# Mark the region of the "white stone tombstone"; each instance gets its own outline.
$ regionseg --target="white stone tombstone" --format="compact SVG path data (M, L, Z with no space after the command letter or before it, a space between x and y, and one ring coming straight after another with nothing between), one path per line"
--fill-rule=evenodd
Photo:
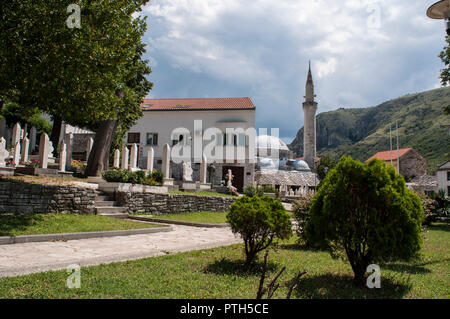
M167 144L165 144L163 148L162 167L162 172L165 179L169 179L170 177L170 146Z
M120 168L120 150L116 149L114 155L114 167L116 168Z
M183 182L192 182L192 175L193 171L191 166L190 163L183 162Z
M154 150L151 146L147 154L147 170L148 174L151 174L153 172L154 158Z
M28 161L29 142L29 139L26 137L25 137L22 142L22 152L21 156L22 160L24 163Z
M6 160L9 156L9 152L6 149L6 140L2 137L0 137L0 167L6 167Z
M48 167L48 161L50 148L49 147L50 141L48 135L45 133L43 133L40 138L39 149L39 160L40 162L39 167L45 169Z
M18 141L15 145L13 151L13 162L15 166L17 166L19 165L21 152L20 153L21 148L20 145L20 141Z
M21 127L19 123L16 123L13 128L11 144L12 145L15 147L16 144L20 141L21 133Z
M88 161L90 155L94 142L93 138L91 136L88 140L86 150L86 161Z
M137 168L137 163L138 151L138 147L136 143L134 143L131 148L130 165L130 169L132 170L136 170Z
M60 156L59 167L59 171L64 172L65 172L66 165L67 147L63 140L60 145L61 145L60 150Z
M205 184L207 183L207 159L205 155L204 156L203 154L202 159L200 166L200 183Z
M33 153L36 147L36 139L37 131L36 127L33 126L30 130L29 149L28 153L31 154Z
M124 170L128 170L128 167L129 151L127 147L124 147L123 152L122 150L122 154L121 169Z
M73 142L73 133L70 133L66 135L65 134L64 141L66 145L66 171L71 169L72 158Z

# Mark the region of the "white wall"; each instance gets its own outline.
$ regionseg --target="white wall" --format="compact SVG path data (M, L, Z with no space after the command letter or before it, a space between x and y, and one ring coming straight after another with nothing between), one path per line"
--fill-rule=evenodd
M140 159L146 158L149 147L153 147L155 154L155 159L161 159L163 146L167 143L172 147L171 133L177 128L185 128L189 130L192 138L194 137L194 120L202 120L202 126L203 132L209 128L216 127L220 129L225 133L225 128L242 128L245 130L249 128L255 128L255 110L217 110L211 111L144 111L144 116L127 132L132 133L140 133L139 155ZM158 133L158 146L147 146L147 133ZM203 147L211 142L203 142ZM249 142L247 138L246 145L248 148Z

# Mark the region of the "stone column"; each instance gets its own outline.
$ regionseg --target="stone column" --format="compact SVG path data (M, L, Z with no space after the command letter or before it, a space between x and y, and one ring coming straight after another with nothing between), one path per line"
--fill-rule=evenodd
M21 131L21 127L19 123L16 123L13 128L11 144L15 147L15 146L19 141L20 143Z
M205 184L207 183L207 159L205 155L204 156L203 154L202 159L200 166L200 183Z
M116 148L114 155L114 167L116 168L120 168L120 151L117 149Z
M70 134L66 134L64 138L64 142L66 145L66 161L65 159L66 166L65 170L67 171L71 170L72 155L73 145L73 133L68 133Z
M25 137L22 142L22 152L21 156L22 160L24 163L28 161L28 157L29 143L29 139L26 137Z
M37 131L36 127L33 126L30 130L30 137L29 150L29 154L32 154L34 151L36 147L36 139Z
M9 154L9 153L6 149L6 140L2 137L0 137L0 167L6 167L6 159L8 158Z
M122 152L122 156L121 167L122 170L128 170L128 166L129 152L128 148L125 146Z
M90 153L92 149L94 141L92 137L91 136L88 140L86 150L86 161L88 161Z
M170 147L167 143L163 147L162 166L162 172L165 179L169 179L170 177L170 150L171 152Z
M65 172L66 165L67 147L63 140L60 145L61 145L60 150L60 156L59 167L59 171L64 172Z
M162 167L162 171L164 178L164 185L170 187L174 186L174 182L172 178L170 178L170 168L171 154L171 150L169 144L165 144L163 148Z
M130 169L132 170L136 170L137 168L137 161L138 151L138 147L136 143L135 142L132 146L131 150L130 163Z
M46 169L48 166L48 162L49 152L50 148L49 147L50 141L48 135L45 133L43 133L40 138L39 149L39 156L40 166L38 167Z
M153 172L154 158L154 150L151 146L147 154L147 170L148 174L151 174Z
M21 149L20 145L20 141L17 141L14 147L13 154L13 162L15 166L19 165L21 152L20 151Z

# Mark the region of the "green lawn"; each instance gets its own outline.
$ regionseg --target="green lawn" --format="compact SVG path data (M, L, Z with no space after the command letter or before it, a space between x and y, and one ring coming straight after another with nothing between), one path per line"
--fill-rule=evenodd
M260 274L256 271L246 272L242 270L242 244L227 247L176 254L125 262L89 267L81 269L81 289L68 289L65 285L68 276L65 271L54 271L11 278L0 278L0 298L185 298L255 298ZM271 279L283 265L288 269L281 277L279 290L275 294L275 298L285 298L288 288L288 282L300 270L308 271L293 294L292 298L450 298L450 292L450 227L446 225L436 225L427 233L421 260L407 263L401 262L382 265L381 289L354 288L352 281L352 271L348 264L340 260L333 260L328 253L300 249L293 239L287 242L278 243L269 256L268 275Z
M182 221L199 223L214 224L222 223L226 223L226 212L195 212L191 213L174 214L154 215L154 218L170 220Z
M52 234L101 231L121 230L160 227L156 225L126 220L121 220L103 216L93 215L57 214L10 214L2 213L0 216L0 236L14 236L25 235L48 234Z
M234 195L224 194L216 192L198 191L200 192L186 192L174 190L172 190L167 193L172 194L191 195L202 196L206 196L225 197L232 197L236 198L238 197Z

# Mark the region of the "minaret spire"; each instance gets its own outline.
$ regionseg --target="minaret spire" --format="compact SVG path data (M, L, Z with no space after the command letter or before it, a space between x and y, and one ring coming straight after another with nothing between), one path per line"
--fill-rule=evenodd
M309 67L307 79L306 84L306 88L305 86L306 92L305 101L308 102L314 102L314 96L315 98L314 90L314 86L311 69L311 64L309 60Z
M306 89L305 102L303 103L304 121L304 159L312 170L315 168L316 150L316 113L318 106L317 102L314 101L315 96L314 91L314 86L311 69L311 64L309 61L309 67L306 84Z

